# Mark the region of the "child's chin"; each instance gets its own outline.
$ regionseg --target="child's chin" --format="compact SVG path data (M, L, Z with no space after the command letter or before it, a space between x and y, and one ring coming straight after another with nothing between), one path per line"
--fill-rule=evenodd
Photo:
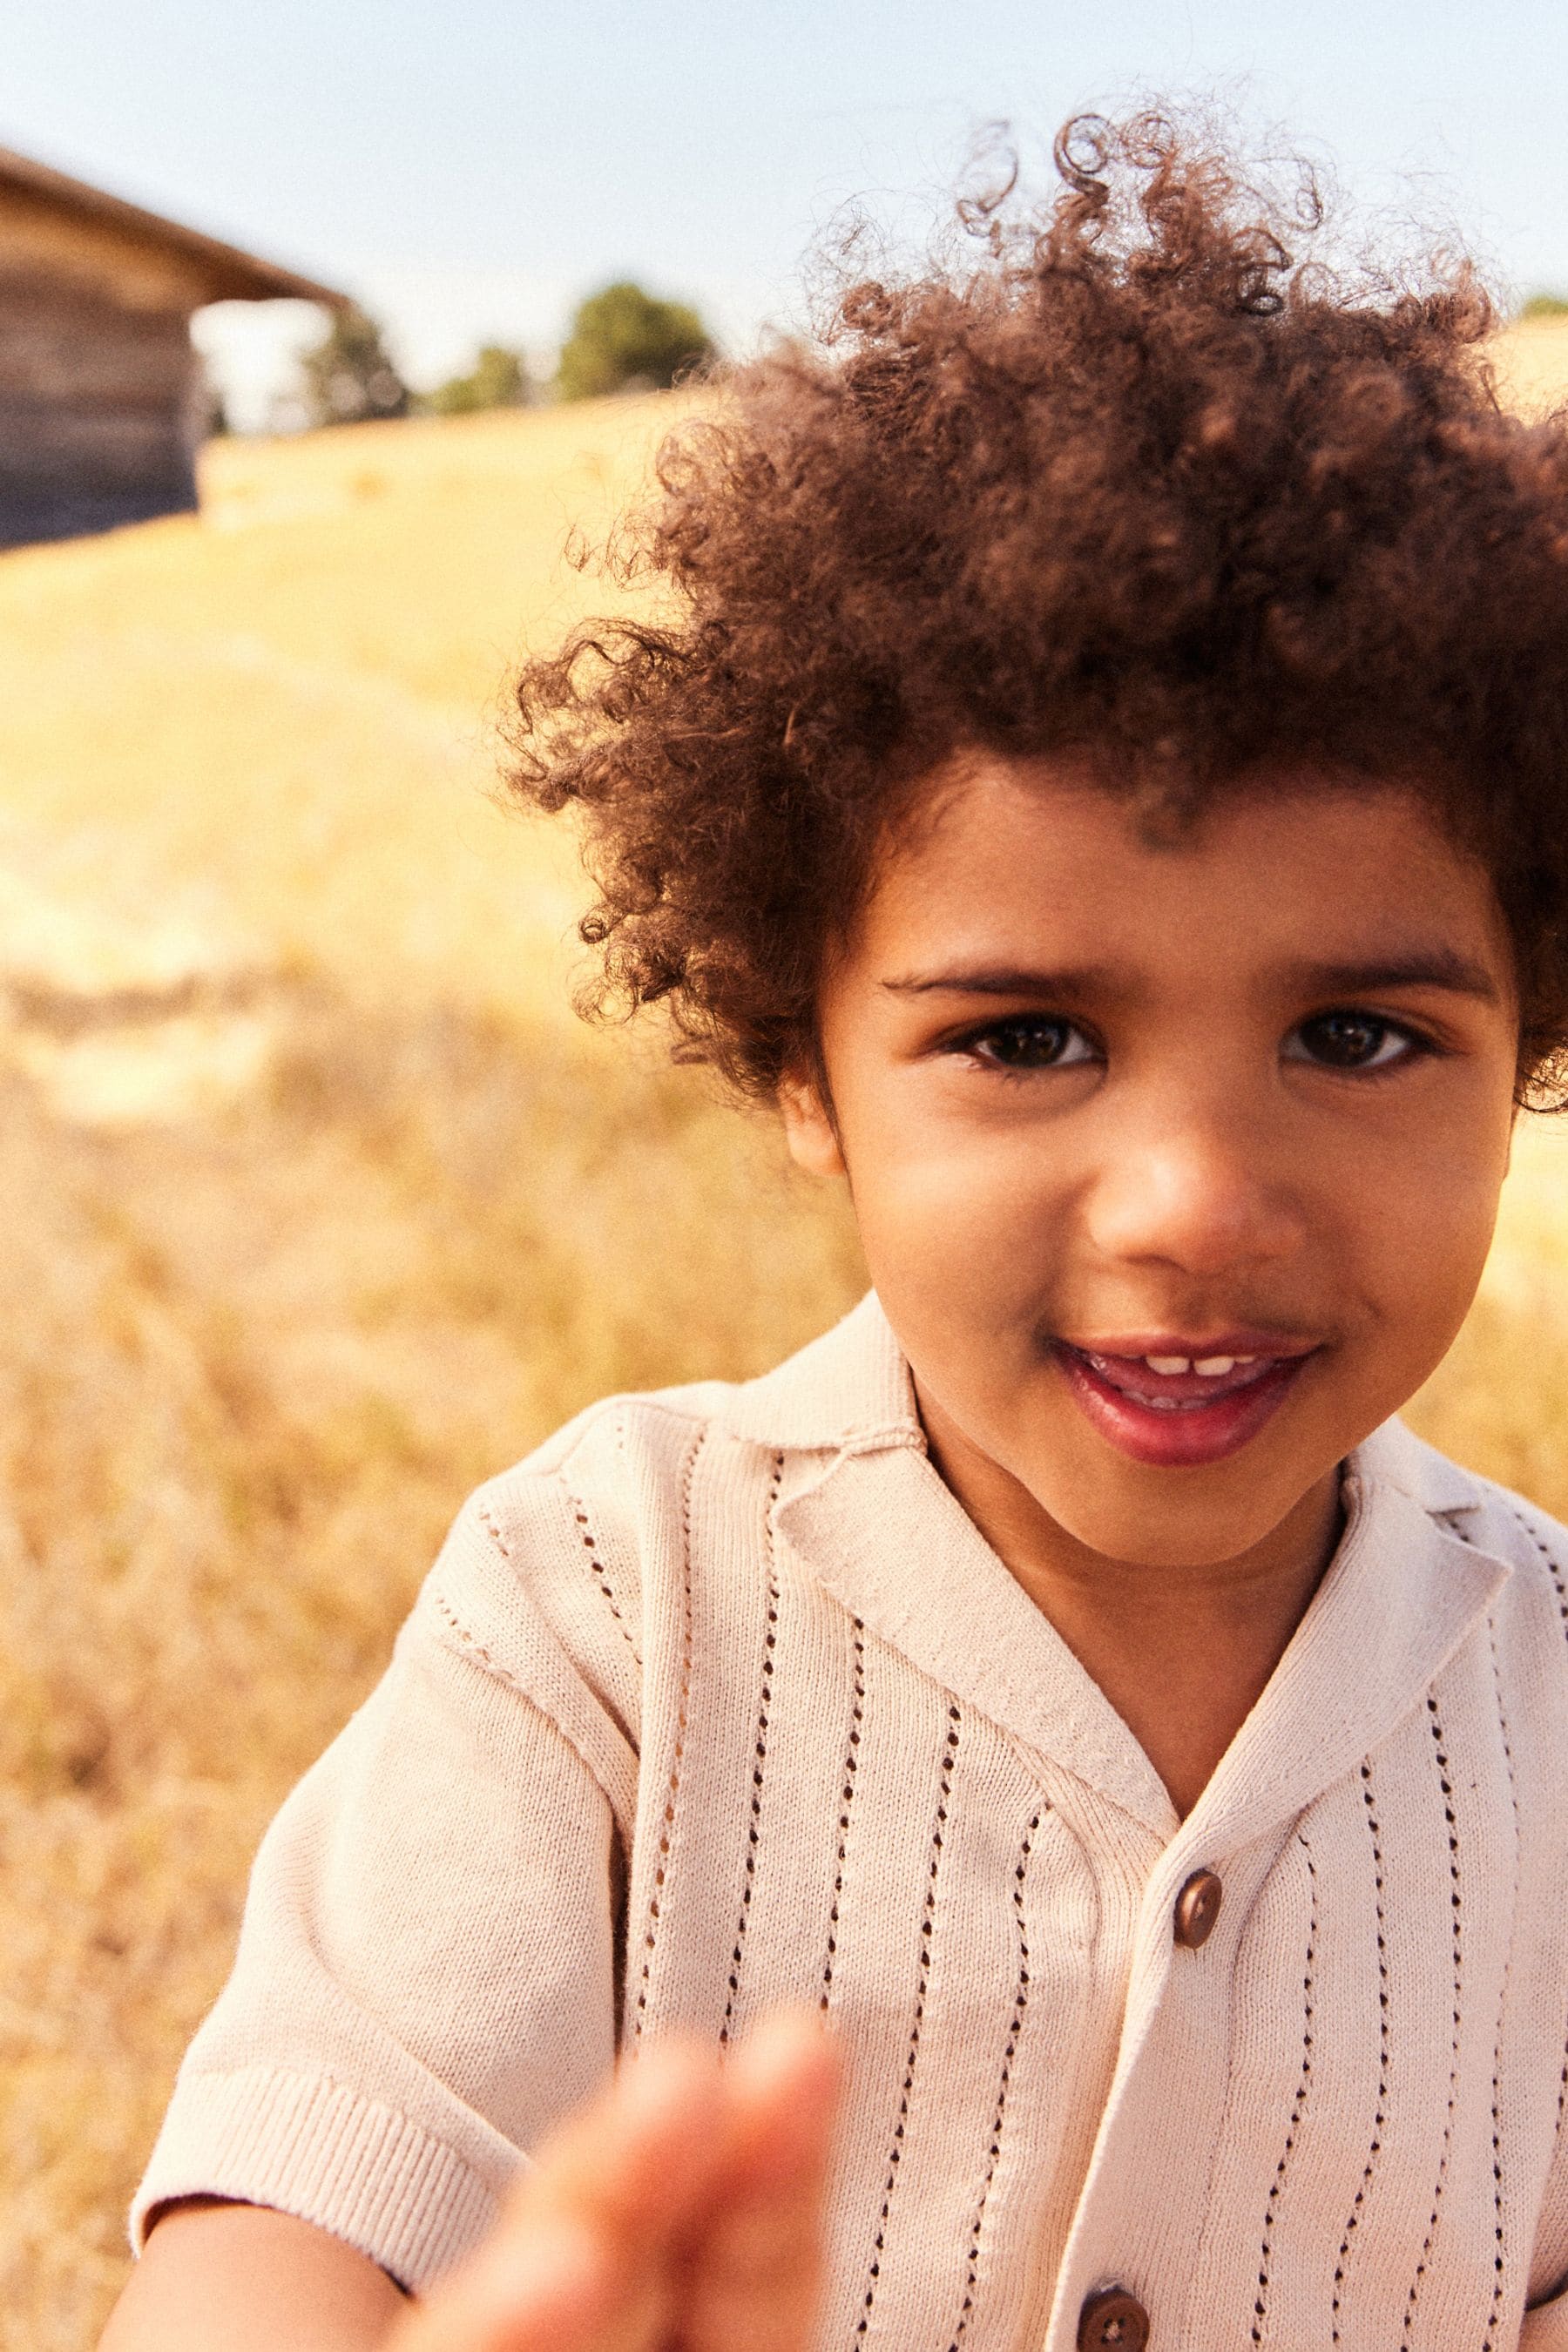
M1078 1476L1050 1478L1036 1497L1065 1533L1099 1556L1147 1569L1186 1571L1224 1565L1266 1541L1321 1480L1324 1467L1317 1464L1266 1466L1237 1454L1205 1468L1173 1472L1113 1457L1108 1465L1102 1453L1096 1463L1081 1462Z

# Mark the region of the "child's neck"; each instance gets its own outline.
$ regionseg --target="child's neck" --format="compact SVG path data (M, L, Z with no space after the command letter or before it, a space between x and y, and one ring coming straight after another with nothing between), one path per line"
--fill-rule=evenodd
M1159 1774L1180 1818L1189 1813L1279 1664L1332 1556L1343 1524L1337 1470L1320 1482L1262 1541L1234 1559L1175 1569L1111 1559L1089 1549L1051 1519L1019 1481L972 1444L923 1391L919 1400L932 1462L970 1517L1123 1719Z

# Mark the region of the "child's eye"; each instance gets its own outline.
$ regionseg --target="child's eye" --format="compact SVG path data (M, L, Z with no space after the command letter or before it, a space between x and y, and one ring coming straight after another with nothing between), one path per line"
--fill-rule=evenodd
M993 1024L956 1041L956 1049L1006 1071L1024 1071L1085 1063L1098 1058L1092 1043L1076 1024L1059 1016L1024 1015Z
M1286 1045L1291 1058L1304 1059L1339 1070L1356 1072L1390 1067L1431 1050L1419 1034L1382 1016L1350 1009L1324 1013L1300 1024Z

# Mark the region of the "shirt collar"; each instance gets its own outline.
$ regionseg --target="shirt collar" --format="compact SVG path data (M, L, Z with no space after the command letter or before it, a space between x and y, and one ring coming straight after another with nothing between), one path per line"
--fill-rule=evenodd
M778 1516L781 1538L855 1615L944 1686L1167 1838L1176 1826L1166 1791L1121 1718L958 1504L927 1457L908 1365L873 1291L834 1328L769 1374L731 1390L718 1418L736 1435L773 1447L823 1454L815 1474L791 1483ZM1463 1537L1464 1519L1483 1499L1475 1481L1393 1419L1355 1449L1345 1465L1346 1536L1279 1667L1186 1825L1227 1844L1299 1811L1368 1752L1415 1703L1491 1604L1510 1570Z
M877 1441L924 1445L909 1366L873 1289L838 1324L769 1372L729 1390L717 1419L733 1433L772 1448L816 1450Z

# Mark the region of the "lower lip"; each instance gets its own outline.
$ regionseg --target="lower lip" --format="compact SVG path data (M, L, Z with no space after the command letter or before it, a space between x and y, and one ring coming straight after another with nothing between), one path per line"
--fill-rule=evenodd
M1258 1379L1208 1403L1165 1411L1146 1406L1104 1380L1079 1351L1062 1344L1056 1353L1078 1402L1100 1434L1136 1461L1157 1466L1197 1466L1219 1461L1250 1443L1283 1402L1309 1360L1306 1355L1280 1360Z

